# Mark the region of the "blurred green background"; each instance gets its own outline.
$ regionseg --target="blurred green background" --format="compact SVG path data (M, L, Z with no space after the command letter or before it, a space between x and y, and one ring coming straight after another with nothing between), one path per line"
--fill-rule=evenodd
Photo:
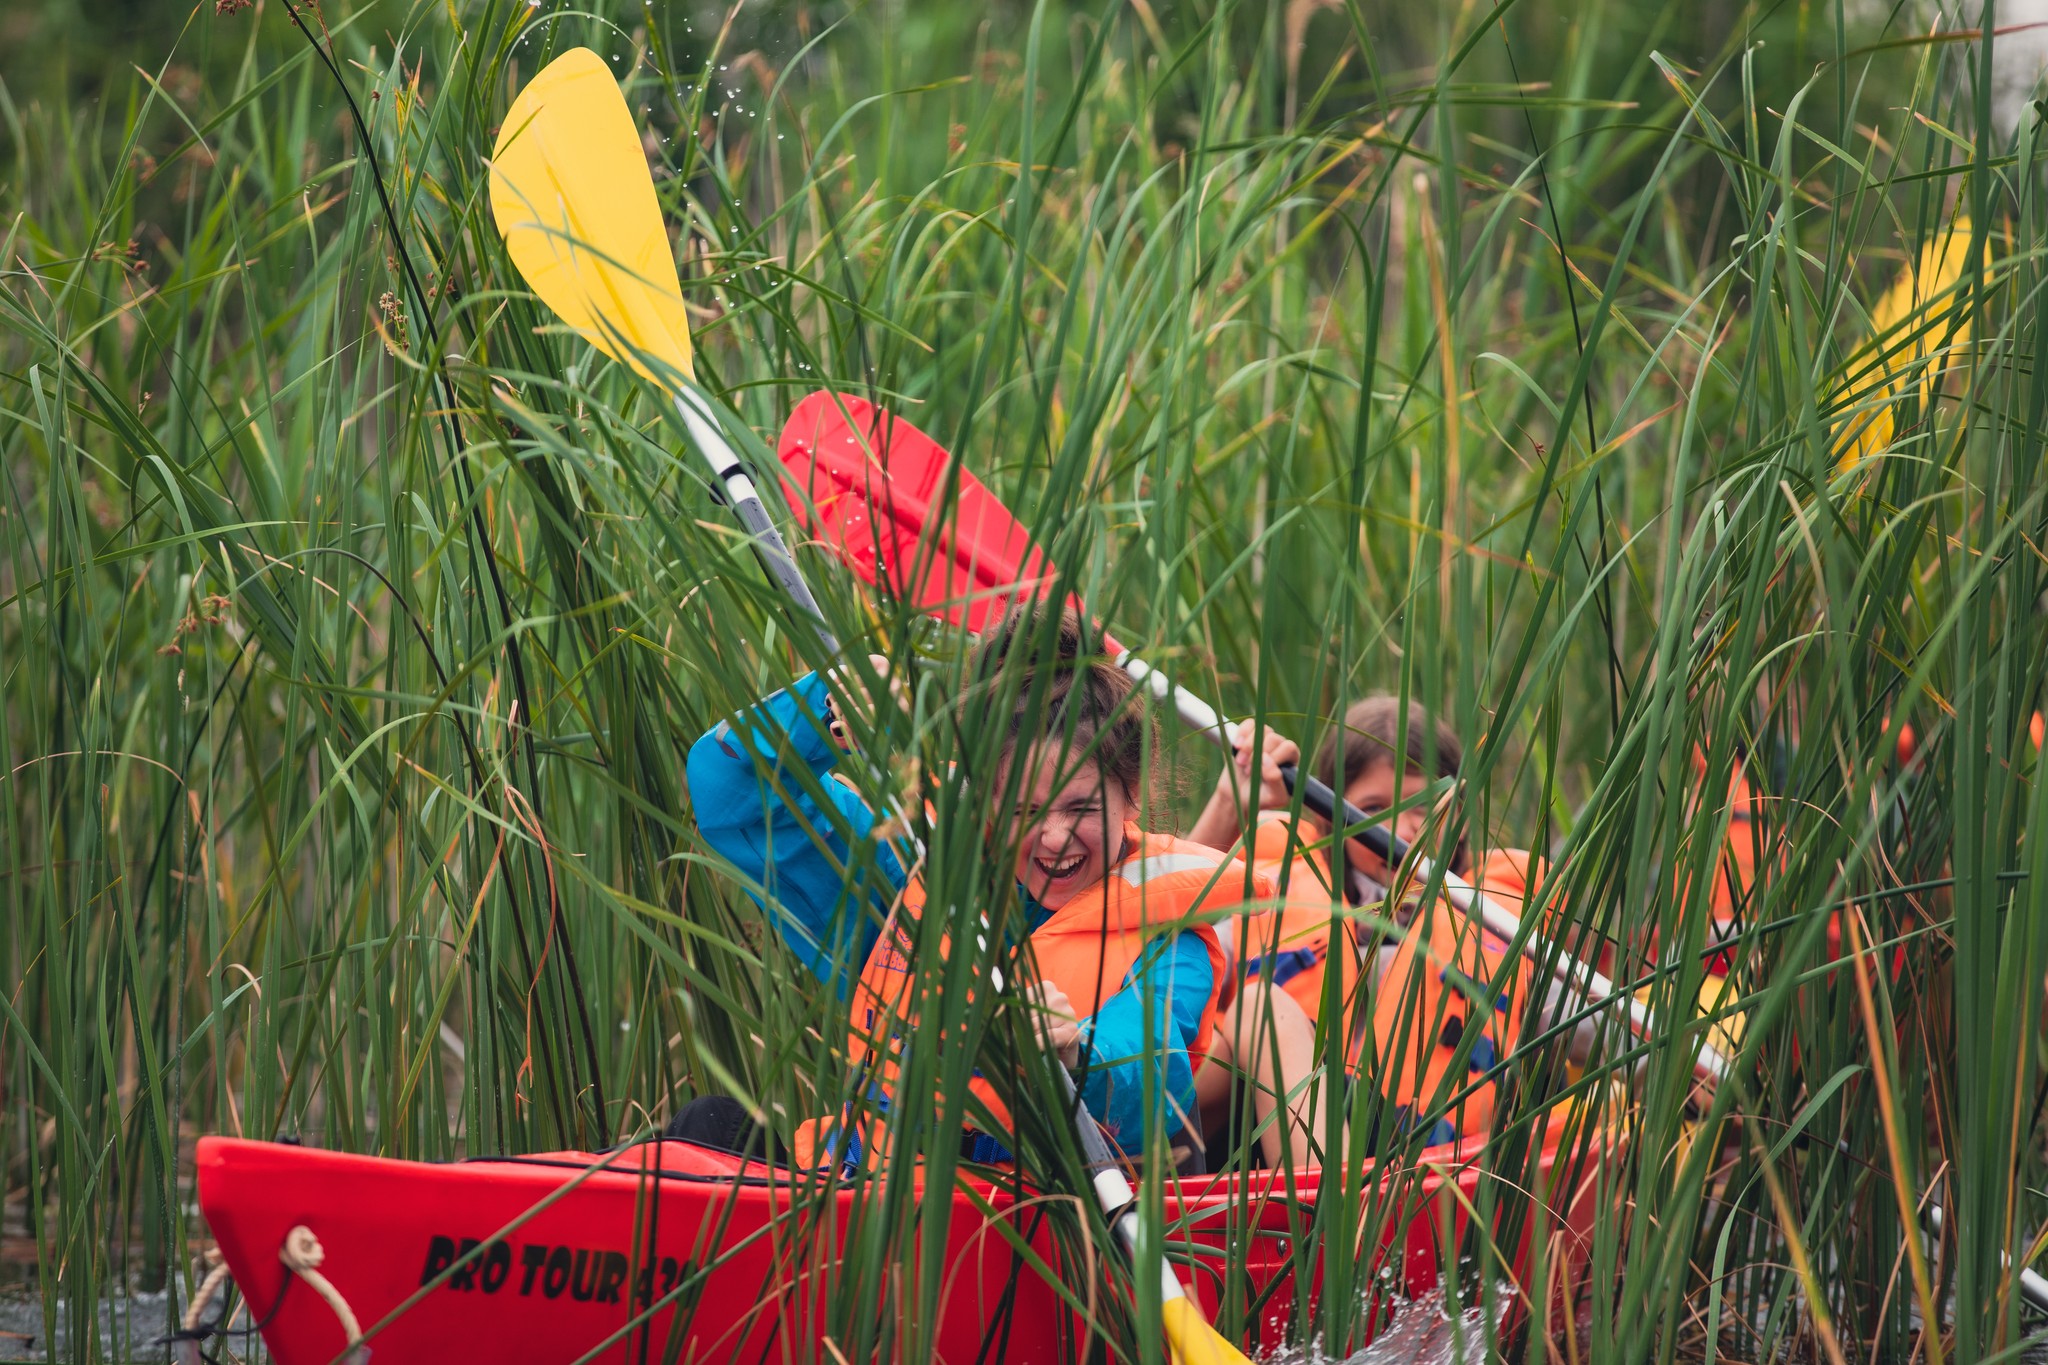
M691 1094L732 1086L799 1114L836 1092L835 1017L692 828L681 756L705 727L811 664L651 393L543 324L482 213L483 159L510 95L554 49L585 42L619 61L677 242L705 383L755 439L771 440L796 395L825 382L873 390L948 442L1037 529L1094 607L1227 706L1315 740L1344 700L1375 686L1422 696L1466 741L1472 836L1547 851L1561 870L1545 897L1673 1021L1664 1044L1570 1076L1553 1038L1518 1060L1494 1166L1506 1239L1453 1249L1484 1296L1543 1197L1518 1144L1538 1116L1633 1078L1629 1151L1599 1171L1611 1204L1557 1359L1925 1358L1921 1305L1947 1304L1951 1358L1988 1359L2035 1333L2005 1275L2048 1218L2042 1127L2048 796L2025 731L2048 665L2040 171L2026 28L1987 49L1965 13L1825 3L1200 3L597 5L324 5L295 32L280 4L0 4L0 405L0 1003L6 1238L41 1266L33 1303L53 1358L140 1356L192 1286L191 1145L228 1131L418 1158L598 1145L643 1132ZM924 669L923 709L867 735L874 779L909 786L945 771L946 649L806 549L840 633ZM1729 1000L1696 1008L1730 773L1745 759L1769 802ZM1321 1208L1297 1255L1336 1289L1289 1333L1355 1344L1367 1314L1354 1238L1400 1201L1398 1180ZM1690 1061L1712 1012L1747 1014L1736 1084L1694 1107ZM1893 1172L1955 1209L1924 1295ZM916 1354L924 1310L874 1317L878 1281L835 1304L856 1341ZM1909 271L1960 216L1990 265L1921 283ZM1865 997L1838 955L1848 912L1892 955ZM875 1221L876 1270L915 1253L915 1203ZM1213 774L1213 755L1178 737L1186 807ZM1845 425L1882 414L1888 437L1859 454ZM981 1045L1016 1046L1006 1021L975 1018ZM1911 718L1923 747L1902 757L1892 720Z

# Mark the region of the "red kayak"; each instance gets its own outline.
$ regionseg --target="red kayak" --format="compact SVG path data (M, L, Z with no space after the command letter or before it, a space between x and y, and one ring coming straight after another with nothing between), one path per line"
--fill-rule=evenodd
M572 1153L429 1164L328 1152L287 1144L207 1137L197 1154L200 1207L271 1351L282 1365L324 1365L347 1351L351 1316L379 1365L461 1361L831 1361L848 1359L846 1305L832 1305L832 1279L852 1273L841 1251L858 1238L863 1192L677 1141L646 1142L602 1155ZM1067 1362L1088 1354L1087 1286L1103 1281L1060 1255L1042 1200L1007 1171L965 1168L954 1193L933 1359L952 1362ZM1212 1312L1222 1296L1257 1305L1260 1344L1276 1344L1293 1315L1297 1271L1290 1247L1319 1191L1315 1172L1287 1187L1266 1173L1180 1180L1164 1209L1184 1279ZM1379 1259L1411 1298L1435 1288L1445 1218L1461 1233L1483 1176L1477 1141L1429 1148L1400 1180L1402 1213L1387 1220ZM1577 1283L1600 1193L1583 1126L1560 1111L1547 1128L1540 1165L1556 1222L1545 1227L1555 1285ZM317 1270L301 1276L280 1259L289 1235L302 1265L317 1240ZM1038 1266L1059 1268L1065 1260L1067 1295ZM914 1276L889 1277L910 1301ZM893 1323L883 1342L904 1340Z

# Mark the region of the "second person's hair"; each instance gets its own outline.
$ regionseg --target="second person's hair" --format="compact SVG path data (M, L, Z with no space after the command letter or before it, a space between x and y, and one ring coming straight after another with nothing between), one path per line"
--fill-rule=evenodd
M1315 772L1323 781L1340 791L1379 764L1395 766L1397 747L1405 760L1401 768L1439 778L1455 778L1462 762L1462 745L1447 723L1432 718L1420 702L1411 700L1406 709L1405 723L1398 696L1381 691L1358 700L1346 712L1338 731L1326 737L1316 757Z
M1348 707L1338 731L1326 737L1316 756L1314 772L1338 794L1378 765L1394 767L1398 773L1413 772L1439 779L1456 779L1462 762L1462 743L1445 722L1433 718L1421 703L1411 699L1404 714L1398 696L1380 691L1366 696ZM1468 856L1462 838L1451 858L1451 870L1463 873Z

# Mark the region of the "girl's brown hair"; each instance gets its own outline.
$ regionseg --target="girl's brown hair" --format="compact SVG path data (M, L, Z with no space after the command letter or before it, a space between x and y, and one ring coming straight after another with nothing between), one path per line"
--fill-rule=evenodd
M1149 715L1132 678L1100 652L1100 633L1089 628L1071 607L1054 608L1038 603L1020 603L1010 608L978 641L970 658L969 675L975 684L961 703L960 721L963 732L977 731L992 722L1004 729L1000 759L1006 763L1018 749L1054 739L1085 758L1135 800L1145 789L1145 753L1150 735ZM989 704L1011 668L1017 670L1015 702L1007 714L991 713Z

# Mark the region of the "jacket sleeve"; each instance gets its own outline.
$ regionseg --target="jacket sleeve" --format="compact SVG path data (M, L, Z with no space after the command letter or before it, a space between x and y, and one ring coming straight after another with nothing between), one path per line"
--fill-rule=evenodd
M1195 1102L1191 1048L1201 1041L1196 1035L1216 985L1209 951L1201 932L1189 930L1152 944L1133 966L1122 985L1083 1026L1083 1103L1115 1142L1129 1152L1141 1148L1147 1132L1147 1105L1170 1136L1194 1120Z
M738 869L749 891L799 959L844 999L876 939L881 915L906 880L903 865L893 848L872 837L876 818L856 792L832 772L841 751L825 732L826 684L814 672L713 728L694 743L685 766L695 820L708 845Z

